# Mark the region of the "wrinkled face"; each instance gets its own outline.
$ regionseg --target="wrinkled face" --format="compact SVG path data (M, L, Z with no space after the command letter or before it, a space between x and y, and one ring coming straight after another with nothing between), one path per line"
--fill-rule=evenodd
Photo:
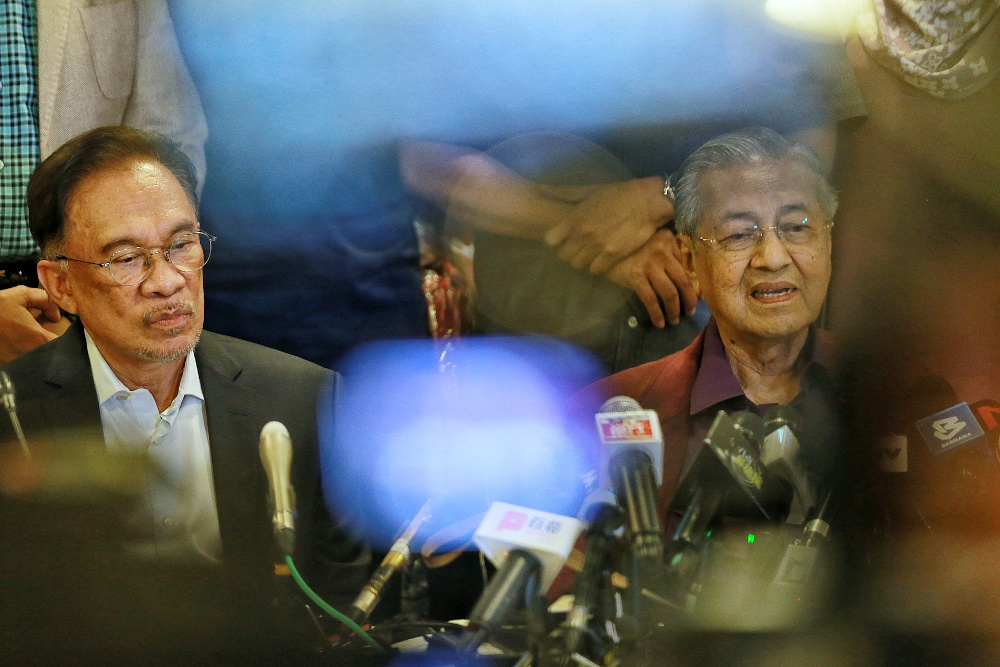
M832 243L829 230L821 229L812 243L784 245L774 230L767 230L759 243L742 252L726 252L720 245L685 236L681 238L687 269L714 316L724 338L731 336L758 339L778 339L804 332L819 316L830 280ZM705 205L696 236L717 239L749 223L764 227L793 225L808 217L809 223L830 224L823 215L817 196L817 177L807 165L793 159L714 170L703 175L700 185Z
M141 284L128 286L119 285L105 268L79 262L70 262L46 283L62 308L79 316L86 329L113 368L129 368L148 361L167 362L182 359L195 344L202 329L204 305L201 270L182 273L168 263L161 252L151 257L151 272ZM71 258L104 263L117 251L130 245L154 250L165 248L179 235L200 229L196 213L180 184L170 171L156 162L138 161L97 172L80 182L67 201L65 229L65 255Z

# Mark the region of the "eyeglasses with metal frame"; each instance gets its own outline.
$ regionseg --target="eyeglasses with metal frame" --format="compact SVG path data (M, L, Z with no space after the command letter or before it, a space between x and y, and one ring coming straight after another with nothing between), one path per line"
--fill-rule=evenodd
M153 256L162 252L166 261L179 271L190 272L199 270L206 265L211 255L212 243L218 238L202 231L183 234L173 239L168 247L152 251L141 247L125 247L114 252L107 262L94 262L61 255L51 258L56 261L72 261L84 263L108 269L112 278L119 284L125 286L132 286L140 284L147 278L151 271L151 260Z
M812 223L807 217L797 222L787 222L771 226L761 226L754 224L745 224L734 227L724 227L722 231L725 235L721 238L695 237L700 241L709 243L726 253L735 254L743 253L759 247L767 230L774 230L779 241L787 248L791 250L809 247L819 242L822 238L823 231L831 229L835 224L831 221L822 225Z

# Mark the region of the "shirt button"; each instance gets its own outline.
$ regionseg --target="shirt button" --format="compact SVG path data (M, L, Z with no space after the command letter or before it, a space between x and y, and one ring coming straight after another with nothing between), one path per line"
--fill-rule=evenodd
M163 525L168 528L172 527L174 525L175 521L173 517L165 517L162 521Z
M125 401L129 399L129 394L125 393L118 393L120 394L116 394L115 398L120 401Z
M636 328L638 325L638 321L637 317L633 316L630 316L627 321L627 324L629 328Z
M5 166L3 161L1 159L0 162L0 169L1 171L4 167Z

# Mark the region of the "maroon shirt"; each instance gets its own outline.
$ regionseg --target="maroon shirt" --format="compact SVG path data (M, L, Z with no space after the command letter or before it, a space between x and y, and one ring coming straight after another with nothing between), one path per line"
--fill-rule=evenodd
M750 410L762 415L773 406L753 404L745 395L733 373L716 325L713 318L699 336L685 349L656 361L619 372L595 383L580 394L587 407L598 406L607 398L618 394L633 397L643 408L655 410L659 417L664 439L664 472L659 501L661 519L665 520L667 507L685 470L693 461L704 441L705 434L720 409L727 412ZM832 360L831 340L827 334L813 329L803 352L807 360L802 379L802 392L789 404L807 414L828 413L832 387L828 370Z

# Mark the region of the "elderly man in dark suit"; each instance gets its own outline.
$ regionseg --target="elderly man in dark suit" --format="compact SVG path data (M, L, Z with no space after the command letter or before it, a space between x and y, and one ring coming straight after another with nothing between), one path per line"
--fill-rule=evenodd
M287 426L294 448L292 478L298 498L296 562L324 592L350 599L365 581L368 552L331 524L318 493L317 400L334 387L339 376L312 363L250 343L202 331L204 302L201 270L210 257L213 238L201 229L197 214L197 174L189 158L166 137L120 126L109 126L78 135L53 153L34 172L28 187L30 227L44 255L37 265L40 281L59 307L77 318L67 333L4 366L16 386L20 419L29 441L73 440L85 448L88 431L107 452L130 452L150 463L150 473L141 481L140 503L125 516L125 547L138 558L171 563L221 563L225 572L234 573L241 589L269 596L275 554L267 505L267 481L256 446L263 425L273 419ZM0 441L13 441L8 423Z

